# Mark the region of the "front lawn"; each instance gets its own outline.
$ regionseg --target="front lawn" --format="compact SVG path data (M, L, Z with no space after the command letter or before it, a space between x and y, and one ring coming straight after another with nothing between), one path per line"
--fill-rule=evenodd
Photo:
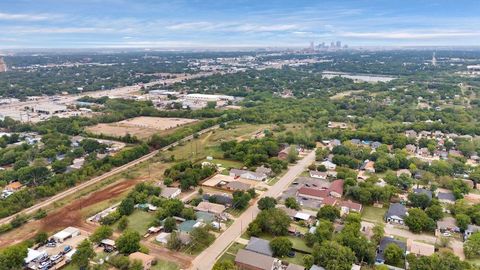
M174 264L176 263L161 260L157 260L157 264L151 267L151 270L178 270L180 269L177 264Z
M383 208L379 208L371 206L365 206L362 212L362 219L368 221L376 223L382 223L384 218L384 216L387 211L387 209Z

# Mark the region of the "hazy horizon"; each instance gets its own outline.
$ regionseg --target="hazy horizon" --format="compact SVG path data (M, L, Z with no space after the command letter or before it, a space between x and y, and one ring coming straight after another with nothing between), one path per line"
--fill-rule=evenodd
M354 47L455 46L478 46L480 42L480 15L480 3L472 0L449 1L441 0L414 1L408 0L397 3L382 0L366 1L362 0L324 1L313 3L309 1L254 1L250 0L236 1L200 1L104 0L73 0L69 1L51 0L34 1L30 0L8 0L0 2L0 49L33 48L224 48L307 47L311 41L329 43L339 41Z

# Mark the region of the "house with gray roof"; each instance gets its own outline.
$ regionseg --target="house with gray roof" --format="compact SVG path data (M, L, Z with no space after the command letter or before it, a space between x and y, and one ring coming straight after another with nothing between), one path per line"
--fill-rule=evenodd
M464 240L467 240L471 235L475 233L480 232L480 226L470 224L467 228L464 233Z
M384 254L385 249L391 244L397 245L399 247L403 250L404 254L406 253L406 245L405 243L395 239L392 237L383 237L380 242L378 247L377 248L375 262L377 264L381 264L385 263L385 259Z
M455 196L450 192L438 192L437 197L440 202L445 203L451 204L455 203Z
M244 249L240 249L237 253L235 258L235 262L236 266L240 269L253 270L272 270L276 264L280 264L278 259L276 259L270 256L265 255Z
M404 223L404 219L407 214L407 211L405 206L399 203L392 203L394 204L390 204L390 206L386 214L385 215L385 221L389 223L405 224Z
M259 238L255 237L251 237L245 249L250 251L269 256L273 256L273 252L270 247L270 242L266 240Z
M267 179L267 175L264 173L259 173L251 171L246 170L232 169L231 168L229 175L233 177L238 177L250 180L261 181L263 181Z

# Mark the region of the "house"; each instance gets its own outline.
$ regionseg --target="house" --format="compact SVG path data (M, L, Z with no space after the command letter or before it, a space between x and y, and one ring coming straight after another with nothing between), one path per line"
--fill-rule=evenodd
M432 197L432 191L425 189L421 188L412 189L414 190L412 191L416 194L424 194L428 196L431 201Z
M275 264L280 264L279 260L269 256L254 252L244 249L240 249L237 253L234 261L236 266L241 270L272 270Z
M464 240L467 240L473 233L480 232L480 226L474 225L469 224L467 228L464 233Z
M319 189L307 187L301 187L297 192L297 196L298 196L311 199L321 200L329 196L329 191L326 189Z
M407 212L405 206L399 203L392 203L394 204L390 204L390 206L386 214L385 215L385 221L389 223L405 224L404 223L404 219L407 214Z
M310 177L318 179L326 180L327 178L327 174L326 172L314 171L312 170L308 173L310 173Z
M383 237L380 242L378 247L377 248L377 254L375 260L376 264L381 264L385 263L384 252L387 247L391 244L397 245L399 247L404 251L405 254L406 250L406 244L402 242L391 237Z
M381 146L381 143L377 141L373 141L375 142L372 142L371 147L372 149L376 149Z
M312 266L309 270L324 270L326 269L320 266L314 265L313 265Z
M48 255L46 251L41 251L29 248L27 249L28 251L27 256L24 260L26 264L29 264L34 261L47 255Z
M421 242L413 241L412 239L408 239L407 242L407 254L411 253L420 256L429 256L435 253L435 248L433 245Z
M474 182L472 180L468 179L462 179L463 182L471 189L475 188L474 187Z
M416 150L416 146L411 144L407 144L405 147L408 153L413 154L414 154Z
M61 243L70 238L80 235L80 230L76 228L72 227L68 227L52 236L54 237L53 238L57 243Z
M187 220L183 222L178 226L178 230L180 233L184 233L188 234L196 228L203 227L205 224L202 222L194 220Z
M4 190L7 191L11 192L15 192L21 189L22 187L23 189L23 185L20 182L16 181L15 181L5 186Z
M222 214L225 210L226 208L224 205L220 204L213 203L202 201L204 202L200 202L195 208L196 211L201 211L211 213L218 215Z
M250 189L252 185L238 181L232 181L225 185L225 187L226 189L234 191L246 191Z
M283 149L278 153L278 156L277 154L278 159L283 160L287 160L290 149L290 147L287 147Z
M242 178L250 180L261 181L263 181L267 179L267 175L263 173L258 173L246 170L232 169L231 169L229 175L236 178Z
M400 177L402 175L408 175L406 176L410 177L412 176L411 172L407 169L401 169L396 172L397 177Z
M301 212L297 212L294 217L295 220L300 221L298 220L309 221L311 217L311 215L310 214Z
M244 248L249 251L250 251L269 256L273 256L273 252L270 247L270 241L255 237L251 237L246 247Z
M370 173L375 173L375 168L374 164L376 164L372 161L366 160L365 161L362 165L360 169Z
M417 136L417 132L413 130L406 130L405 133L406 137L415 139Z
M343 194L343 187L344 181L340 179L337 179L331 183L331 185L329 189L329 194L334 197L339 198L341 198Z
M340 202L341 215L343 216L346 215L352 211L355 212L360 213L362 209L362 204L356 203L350 200L346 201L344 201Z
M154 264L155 258L155 257L150 255L139 252L134 252L128 256L130 260L131 261L138 260L142 262L144 270L148 270L151 269L152 265Z
M335 170L336 168L336 164L332 162L327 160L328 161L325 161L321 162L321 165L326 166L324 167L328 170Z
M337 199L332 197L327 197L323 199L321 203L322 203L322 207L326 205L334 206L337 205Z
M442 203L452 204L455 203L455 196L450 192L438 192L437 196L438 200Z
M268 176L273 176L273 172L271 168L266 167L262 165L262 166L256 168L255 172L257 173L264 174Z
M155 211L159 208L149 203L144 203L146 204L139 204L135 205L135 208L137 208L144 211Z
M162 197L171 199L175 198L179 195L181 194L181 189L173 187L162 187L161 191L161 195Z

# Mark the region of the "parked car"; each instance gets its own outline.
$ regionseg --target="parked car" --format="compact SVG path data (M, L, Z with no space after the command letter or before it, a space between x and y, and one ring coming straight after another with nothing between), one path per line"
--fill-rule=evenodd
M72 247L68 245L64 247L63 253L65 254L71 251L72 249Z
M445 232L444 231L443 236L447 237L451 237L453 235L449 232Z
M113 252L114 251L114 247L110 246L106 246L104 249L104 252L109 253Z
M63 260L64 258L63 254L59 253L59 254L54 255L50 257L50 260L55 263L57 263Z

